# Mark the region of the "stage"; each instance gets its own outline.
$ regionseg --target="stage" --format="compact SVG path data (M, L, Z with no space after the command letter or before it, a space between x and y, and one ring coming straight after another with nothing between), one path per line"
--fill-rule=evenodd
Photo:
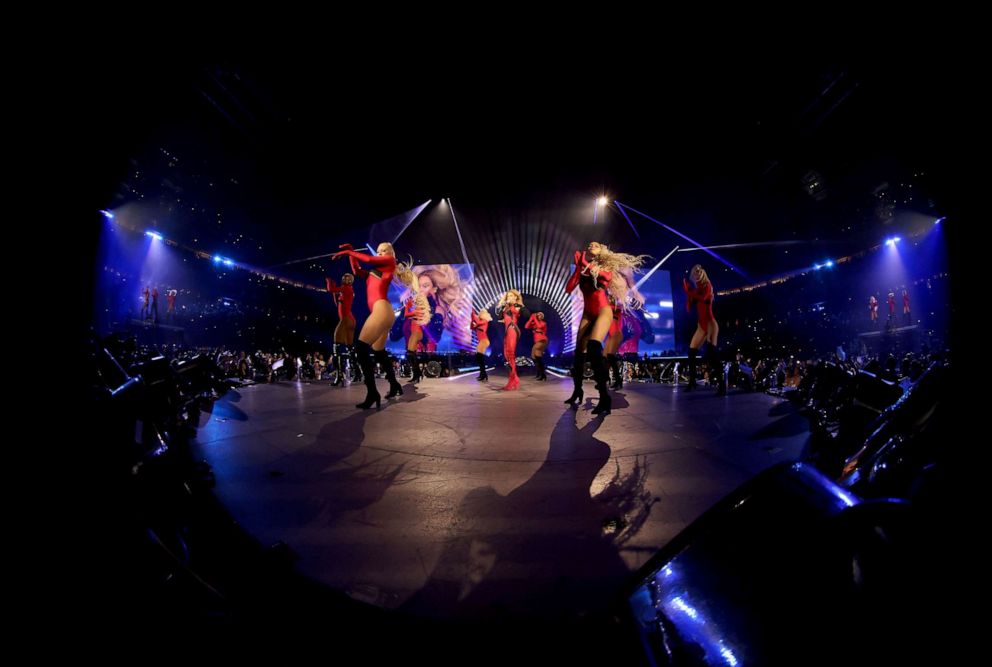
M636 382L614 393L613 414L601 419L589 413L596 402L592 382L585 382L586 402L576 411L561 403L571 392L571 380L550 376L546 383L524 374L520 391L502 392L506 373L492 372L489 383L477 383L473 374L404 385L404 396L367 411L353 407L366 395L362 384L337 389L326 383L285 382L234 389L202 416L195 450L213 466L217 479L216 494L240 524L263 545L285 542L303 574L373 605L431 616L484 619L503 615L570 618L606 610L636 569L689 523L735 487L773 463L798 458L808 436L807 421L785 400L758 393L736 393L720 398L710 386L688 393L684 387Z

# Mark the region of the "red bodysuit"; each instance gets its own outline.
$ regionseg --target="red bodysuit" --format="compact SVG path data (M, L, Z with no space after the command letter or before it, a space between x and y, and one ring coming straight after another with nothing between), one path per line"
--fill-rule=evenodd
M695 287L691 287L688 281L684 277L683 282L683 288L688 297L687 306L687 311L691 313L691 307L695 302L697 312L698 326L704 331L706 331L710 322L715 320L712 309L713 293L712 284L708 281Z
M388 300L388 290L394 275L397 263L395 257L363 254L349 248L341 251L339 254L349 255L352 273L359 277L367 279L367 301L370 313L375 303L380 300ZM372 266L371 270L362 269L359 262L363 262Z
M873 317L877 315L878 303L876 298L873 294L869 299L869 307L870 313Z
M471 329L476 332L477 338L480 343L485 342L488 346L488 328L489 322L478 316L473 312L471 315Z
M407 322L409 322L409 333L407 336L407 340L412 333L423 330L421 326L416 320L419 313L414 300L412 296L405 301L404 314Z
M607 295L607 288L612 279L612 273L601 270L595 278L589 271L590 264L586 261L584 251L580 260L576 263L576 267L566 286L566 292L571 293L578 285L583 295L584 305L583 319L595 320L602 309L610 307Z
M903 310L904 314L910 314L910 298L907 292L904 291L903 296Z
M546 321L538 320L536 313L529 318L524 328L533 329L534 343L544 342L548 342L547 331L547 325Z
M354 291L352 286L342 284L339 288L332 278L325 277L327 291L333 295L338 307L339 320L351 320L353 323L355 319L352 312L352 306L354 298Z
M889 309L889 314L892 315L895 313L895 304L896 302L894 293L890 292L888 295L887 301Z
M502 389L507 390L514 390L518 388L520 383L517 373L515 358L516 347L520 332L517 323L523 306L514 303L505 305L500 315L506 329L504 340L504 355L510 368L510 374L508 382Z

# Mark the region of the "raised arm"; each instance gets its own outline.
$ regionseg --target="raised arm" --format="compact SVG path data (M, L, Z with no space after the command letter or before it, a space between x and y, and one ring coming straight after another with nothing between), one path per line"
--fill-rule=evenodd
M575 269L568 281L565 289L566 293L570 293L578 286L581 276L582 271L588 264L585 258L585 251L575 251L574 258Z

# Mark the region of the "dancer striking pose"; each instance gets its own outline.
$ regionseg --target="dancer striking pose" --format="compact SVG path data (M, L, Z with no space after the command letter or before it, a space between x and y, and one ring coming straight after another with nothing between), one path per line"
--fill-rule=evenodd
M392 244L385 242L378 244L376 256L356 252L350 244L341 245L342 250L332 255L333 259L348 255L353 274L367 280L367 300L370 313L361 330L355 347L367 389L366 400L355 406L366 410L374 404L380 408L381 397L376 389L372 354L383 368L390 386L386 399L403 394L402 388L396 380L393 367L385 347L390 328L395 318L394 310L388 300L388 290L394 275L410 288L415 288L416 280L411 270L404 264L397 261ZM370 265L371 269L361 268L361 262Z
M692 306L696 305L697 319L697 328L690 342L689 355L689 382L687 390L692 390L696 387L695 373L698 350L705 343L709 343L706 353L706 359L710 364L711 372L717 372L719 386L717 395L721 396L726 394L726 382L723 366L718 357L717 350L719 327L714 317L712 307L714 292L713 287L705 270L698 264L691 269L690 277L695 286L691 287L687 279L683 277L683 287L688 297L686 309L691 312Z
M406 336L406 343L407 357L411 360L412 374L411 382L415 384L422 379L419 351L420 346L424 336L424 327L430 321L431 311L427 297L422 292L408 298L405 303L404 314L406 321L404 325L404 332Z
M906 324L911 324L910 298L907 290L905 288L902 293L903 305L903 309L904 319Z
M520 333L518 322L521 316L527 317L527 312L523 305L521 292L511 288L500 299L497 305L497 316L500 317L505 327L504 348L504 355L510 369L509 380L502 390L515 390L519 388L519 378L517 373L515 357L516 346Z
M533 330L534 342L531 355L535 363L537 370L536 381L547 381L543 356L548 346L547 327L543 312L534 312L525 324L525 328Z
M477 338L476 354L475 358L480 370L480 374L477 378L478 381L488 381L488 376L486 370L486 360L485 355L490 343L488 336L488 327L492 317L487 309L482 309L478 315L473 311L471 315L471 329L476 332Z
M869 300L869 305L870 321L873 325L877 323L878 313L878 301L875 295L870 295Z
M571 293L577 285L583 294L584 308L576 336L575 359L573 366L573 395L564 402L577 407L583 398L582 384L585 358L589 358L600 400L593 414L610 414L612 402L608 389L608 375L603 356L603 342L613 323L613 313L607 294L612 294L617 303L625 304L629 285L621 272L638 269L648 256L637 256L610 251L607 245L591 241L585 251L576 251L574 255L575 269L566 286L566 292Z
M340 288L331 277L325 277L327 291L331 294L337 306L339 319L334 331L334 347L333 354L334 366L338 370L338 374L331 386L342 386L344 374L344 359L348 357L349 349L353 344L356 321L352 313L352 305L354 298L354 292L353 288L354 276L348 272L342 275Z

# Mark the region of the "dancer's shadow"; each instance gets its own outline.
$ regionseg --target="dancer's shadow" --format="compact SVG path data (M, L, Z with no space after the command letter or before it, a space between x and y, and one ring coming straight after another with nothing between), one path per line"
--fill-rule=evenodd
M621 480L619 476L606 486L610 493L590 497L590 487L610 457L610 448L594 436L603 419L594 419L579 429L575 413L570 410L564 412L552 432L545 463L522 485L503 497L489 486L477 488L467 494L457 512L457 524L463 527L443 551L426 585L402 606L418 614L491 617L511 613L569 618L605 609L630 573L618 553L618 545L633 533L625 528L642 525L651 503L642 508L645 517L617 522L610 528L610 522L638 503L644 504L641 492L647 468L639 464L636 475Z

